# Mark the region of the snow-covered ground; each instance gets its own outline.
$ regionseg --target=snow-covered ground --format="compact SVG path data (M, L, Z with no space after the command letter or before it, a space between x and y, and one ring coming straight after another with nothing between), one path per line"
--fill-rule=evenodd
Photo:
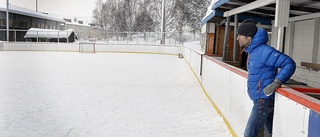
M230 133L222 119L217 113L204 94L200 85L185 60L172 55L144 54L106 53L86 54L82 53L60 52L12 52L0 51L0 137L7 137L89 137L230 137Z

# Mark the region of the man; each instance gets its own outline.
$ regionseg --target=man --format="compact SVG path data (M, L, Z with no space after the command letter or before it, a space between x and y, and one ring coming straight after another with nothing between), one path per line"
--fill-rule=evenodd
M260 128L262 128L264 123L266 127L270 134L272 134L273 111L274 109L274 91L279 87L291 77L295 71L296 65L293 59L277 50L267 44L268 40L268 35L265 29L261 28L257 28L256 24L251 20L246 20L238 27L238 34L237 39L239 42L240 46L244 46L245 50L248 54L247 65L248 75L247 86L247 91L251 100L253 101L253 107L249 118L247 124L244 134L245 137L256 137ZM278 73L278 68L282 69Z

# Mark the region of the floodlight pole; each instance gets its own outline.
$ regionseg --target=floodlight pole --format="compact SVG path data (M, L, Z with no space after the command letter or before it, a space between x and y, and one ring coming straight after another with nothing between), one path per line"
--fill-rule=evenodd
M165 44L165 0L162 0L162 17L161 30L161 34L162 38L161 39L161 43L159 44Z
M38 12L38 0L36 0L36 12Z
M9 0L7 0L7 5L6 18L6 22L7 36L7 42L9 42Z

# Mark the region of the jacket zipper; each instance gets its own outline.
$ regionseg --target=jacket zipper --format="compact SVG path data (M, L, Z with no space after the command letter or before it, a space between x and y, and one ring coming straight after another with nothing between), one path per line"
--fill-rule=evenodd
M262 79L260 79L258 83L258 94L260 94L261 84Z

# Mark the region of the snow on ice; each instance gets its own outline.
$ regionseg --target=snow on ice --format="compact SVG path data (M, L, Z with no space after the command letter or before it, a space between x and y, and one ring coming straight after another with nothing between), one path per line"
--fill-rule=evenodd
M34 52L2 51L0 57L0 137L23 136L42 137L46 136L59 137L65 136L84 137L227 137L231 136L230 132L220 116L212 106L204 94L200 85L185 60L172 55L144 54L106 53L89 54L65 52Z

